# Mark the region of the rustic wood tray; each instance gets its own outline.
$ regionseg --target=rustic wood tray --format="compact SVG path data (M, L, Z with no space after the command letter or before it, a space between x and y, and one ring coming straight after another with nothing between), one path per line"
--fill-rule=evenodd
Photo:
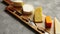
M20 13L18 11L14 11L12 8L12 6L9 6L5 9L7 10L12 14L14 15L21 20L32 28L39 33L41 33L37 28L37 27L32 25L28 23L28 20L27 19L31 16L25 16L17 13ZM15 8L14 7L14 9L15 9ZM18 10L18 9L17 8L17 10ZM25 17L26 17L26 18L25 19Z
M2 0L5 2L9 5L13 4L14 3L9 0Z
M38 26L35 26L31 25L28 21L28 18L31 16L25 16L20 14L22 13L18 13L20 12L16 10L19 10L11 6L7 6L9 7L6 7L6 11L7 10L12 14L21 20L32 28L39 33L43 34L41 33L42 32L38 30L37 27L41 30L42 29L43 29L52 34L54 34L54 28L53 25L51 29L45 29L45 23L44 22L42 23L34 23ZM43 15L43 22L45 19L45 15Z
M54 34L54 24L53 24L51 29L47 29L45 28L45 22L42 23L35 23L36 24L36 26L31 25L28 21L28 20L30 18L30 16L24 16L24 15L21 15L21 12L20 11L23 11L21 10L22 8L17 8L10 5L13 3L10 0L4 0L6 3L9 4L9 6L6 7L6 10L8 10L8 12L9 12L15 16L31 27L31 28L33 28L34 30L37 31L38 33L40 33L40 34L44 34L44 33L42 33L41 31L37 30L40 29L41 30L41 29L44 30L50 33L50 34ZM43 21L45 21L45 15L43 14L42 18L43 17ZM37 29L37 28L39 28Z

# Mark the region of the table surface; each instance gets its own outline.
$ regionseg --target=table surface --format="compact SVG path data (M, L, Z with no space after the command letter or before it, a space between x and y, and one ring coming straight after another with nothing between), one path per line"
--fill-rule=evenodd
M22 25L21 21L19 21L17 20L6 12L4 11L6 6L6 5L1 2L4 0L0 0L0 34L37 34L34 32L23 24ZM34 7L41 6L42 6L43 10L43 13L47 15L50 15L52 18L53 20L55 16L56 17L57 17L59 21L60 19L60 0L23 0L24 2L30 4L34 5Z

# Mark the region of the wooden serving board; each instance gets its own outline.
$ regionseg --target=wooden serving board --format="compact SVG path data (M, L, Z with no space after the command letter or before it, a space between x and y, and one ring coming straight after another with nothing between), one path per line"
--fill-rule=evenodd
M14 3L9 0L2 0L5 2L9 5L13 4Z
M11 8L11 6L9 6L5 9L8 10L12 14L14 15L25 23L38 32L41 33L37 29L36 27L29 24L28 21L25 20L23 18L27 19L29 17L25 18L25 16L20 16L18 14L16 14L16 11L10 9ZM22 18L22 17L24 17Z
M40 32L42 31L40 31L36 28L38 27L40 29L44 29L50 33L50 34L54 34L54 23L53 21L52 28L50 29L46 29L45 27L45 23L44 20L45 22L45 17L47 17L43 14L42 18L43 16L43 23L34 23L38 26L37 27L32 25L28 22L28 20L30 17L31 16L27 16L21 15L21 12L19 11L23 11L21 9L23 8L17 8L10 5L13 4L14 3L9 0L4 0L4 3L5 1L8 5L9 3L9 6L6 7L6 11L7 9L8 11L9 12L21 20L32 28L36 31L41 34L44 34ZM26 17L27 17L27 18L26 19Z
M18 13L20 12L16 11L19 10L11 6L9 6L5 9L7 10L12 14L21 20L32 28L36 31L41 34L44 34L40 32L42 31L40 31L36 28L39 27L37 28L44 29L47 31L51 34L54 34L54 29L53 25L55 24L52 24L52 28L50 29L46 29L45 26L45 22L41 23L35 23L37 26L38 27L31 25L28 21L28 20L30 17L31 16L26 16L19 14ZM43 17L43 21L45 21L45 15L41 16ZM13 8L13 9L12 10L12 8ZM25 19L25 17L26 17L26 18ZM16 9L16 10L15 10L15 9Z

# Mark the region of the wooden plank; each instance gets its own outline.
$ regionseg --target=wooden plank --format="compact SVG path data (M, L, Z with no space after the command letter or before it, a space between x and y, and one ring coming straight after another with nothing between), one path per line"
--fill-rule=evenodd
M9 5L13 4L14 3L9 0L2 0L5 2Z
M41 29L41 26L43 30L44 28L45 30L45 22L41 23L36 23L37 27L35 26L32 25L28 22L21 18L23 17L16 14L14 13L16 12L12 12L12 11L8 9L12 6L9 6L5 9L7 10L12 14L14 15L21 20L32 28L39 33L42 33L36 28L38 27L39 28ZM53 27L54 24L53 24L51 29L49 30L50 29L46 29L48 32L50 32L50 34L54 34L54 27L53 29L54 25ZM41 16L43 17L43 21L45 21L45 15ZM28 18L27 16L26 20ZM25 17L25 16L24 15L24 17Z
M21 16L19 16L10 10L9 9L10 6L5 9L8 10L10 13L14 15L25 23L38 32L41 33L38 29L37 31L37 27L31 25L27 22L24 20L23 20Z
M41 26L44 30L45 28L45 24L44 23L46 22L40 23L36 23L37 27L36 26L33 26L31 25L23 19L21 18L26 16L20 16L16 14L15 15L16 11L21 14L20 9L23 9L21 8L13 8L12 6L9 6L5 9L7 10L12 14L14 15L21 20L32 28L39 33L42 33L36 28L38 27L41 28ZM49 32L51 33L49 34L54 34L54 24L52 24L52 28L50 29L45 29ZM5 2L10 5L14 3L9 0L2 0ZM17 10L13 12L10 10L9 10L10 7L14 10ZM45 15L43 13L43 21L45 21ZM27 16L26 20L28 18Z

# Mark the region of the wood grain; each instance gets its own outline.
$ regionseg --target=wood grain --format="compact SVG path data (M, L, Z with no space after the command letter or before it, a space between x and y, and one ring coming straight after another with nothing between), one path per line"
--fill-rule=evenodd
M45 22L44 21L45 21L45 17L47 17L43 14L42 18L43 18L43 23L35 23L37 25L37 27L35 26L30 25L30 23L28 21L25 21L25 19L27 20L27 18L29 18L29 17L25 18L26 16L20 16L16 14L16 10L18 13L23 14L20 12L22 8L17 8L15 7L15 8L13 6L10 5L14 3L9 0L4 0L6 3L9 4L9 6L6 7L6 10L8 10L8 12L9 12L24 22L25 23L30 26L30 27L33 28L34 30L37 31L38 33L43 34L41 31L38 30L37 28L38 27L39 28L41 29L42 26L42 29L46 29L50 34L54 34L54 24L52 24L52 28L51 29L47 29L45 28ZM10 10L10 8L13 10ZM24 17L22 18L22 17ZM24 18L24 19L23 18Z

